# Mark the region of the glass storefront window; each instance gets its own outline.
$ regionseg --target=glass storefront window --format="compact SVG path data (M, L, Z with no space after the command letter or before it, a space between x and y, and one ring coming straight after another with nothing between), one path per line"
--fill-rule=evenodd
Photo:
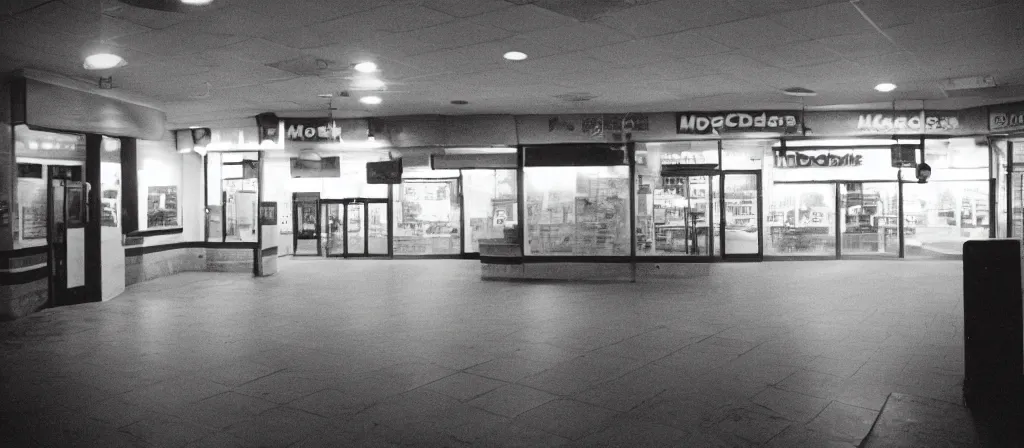
M86 152L84 135L47 132L31 129L24 125L14 126L15 161L17 165L17 180L15 186L14 203L11 208L13 231L13 249L46 245L48 216L48 180L54 178L69 178L76 181L84 181Z
M769 205L765 218L766 239L764 251L766 255L807 256L826 256L835 254L835 184L775 184L770 189L766 189L764 201Z
M628 256L630 252L629 187L629 166L534 166L524 168L526 219L525 234L527 240L524 248L526 255L605 256Z
M841 253L845 255L876 255L897 256L899 252L899 233L898 183L870 183L850 182L840 184L841 215L840 227L842 246Z
M763 168L765 154L772 155L771 148L779 142L776 140L722 140L722 168L726 170L759 170Z
M395 255L455 255L461 253L461 217L459 191L459 183L457 179L445 179L403 180L402 184L396 186L393 208L394 219L393 248Z
M484 239L503 239L505 229L511 229L518 222L517 189L516 171L508 169L501 170L463 170L464 200L466 222L464 224L466 231L465 252L470 253L479 252L479 240Z
M932 258L962 254L962 245L967 239L988 239L991 220L989 209L989 181L947 181L945 182L929 182L925 184L909 183L904 185L904 211L907 222L905 230L905 249L907 258L916 257Z
M259 161L259 152L217 152L207 154L207 240L212 241L230 241L255 242L259 238L257 233Z

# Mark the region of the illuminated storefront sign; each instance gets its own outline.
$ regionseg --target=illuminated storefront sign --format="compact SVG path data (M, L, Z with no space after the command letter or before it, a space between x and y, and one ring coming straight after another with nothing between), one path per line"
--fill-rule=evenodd
M959 117L955 114L928 113L927 115L920 112L895 114L891 112L884 113L861 113L857 122L857 130L879 133L902 133L907 132L912 133L946 131L958 130L960 126Z
M696 134L700 135L715 134L722 132L751 132L794 133L799 130L800 119L799 112L793 111L754 111L756 112L690 113L677 113L677 134Z
M285 120L285 139L289 141L312 142L324 142L341 141L342 129L336 125L333 121L326 122L321 120L320 121L306 120L302 121L290 120Z
M1011 105L993 106L989 116L989 129L994 132L998 132L1015 131L1024 129L1024 103L1016 103Z
M969 109L960 111L939 111L929 110L903 111L883 110L861 111L818 111L806 112L803 117L806 135L836 136L847 135L909 135L932 134L954 135L984 132L986 116L983 111Z
M805 152L789 151L785 153L776 153L774 157L774 166L777 168L812 168L835 167L856 167L863 165L863 156L850 151L840 152L831 152L811 151Z

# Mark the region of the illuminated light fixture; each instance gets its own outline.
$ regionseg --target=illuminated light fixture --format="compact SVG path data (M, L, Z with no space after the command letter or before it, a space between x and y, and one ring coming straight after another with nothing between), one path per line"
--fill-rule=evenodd
M385 87L385 82L379 79L373 78L367 78L358 80L354 83L354 87L358 89L375 90L381 89Z
M318 94L317 96L320 98L333 98L334 95L330 93L326 93L328 94Z
M376 96L368 96L364 97L362 97L359 101L364 104L371 105L377 105L382 103L382 99L380 97Z
M516 51L508 51L503 56L506 60L515 61L521 61L527 59L528 55L522 52Z
M126 62L124 58L116 54L105 52L101 52L87 56L84 61L83 67L88 70L106 70L126 65Z
M880 83L874 87L875 91L886 93L896 90L897 86L891 83Z
M189 126L189 129L196 129L200 128L200 126Z
M374 62L362 62L355 65L354 69L362 73L372 73L377 71L378 67Z
M39 148L39 143L35 141L30 141L28 144L29 149L34 150L38 150Z
M212 3L213 0L181 0L181 2L188 5L192 5L197 6L206 5Z
M45 150L49 150L54 148L54 147L53 143L49 142L43 142L41 145L41 149Z

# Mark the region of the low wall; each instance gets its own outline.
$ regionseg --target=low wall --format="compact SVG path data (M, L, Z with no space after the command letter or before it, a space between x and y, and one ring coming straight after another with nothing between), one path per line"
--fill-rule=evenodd
M27 248L0 252L0 320L12 320L32 313L44 307L48 299L48 267L46 246L39 246Z
M254 253L257 243L178 242L166 244L130 246L125 248L126 279L125 284L129 285L177 273L191 271L228 272L253 272Z

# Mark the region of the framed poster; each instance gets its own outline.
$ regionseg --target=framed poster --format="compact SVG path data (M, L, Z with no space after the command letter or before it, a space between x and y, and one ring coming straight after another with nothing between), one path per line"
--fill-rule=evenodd
M147 203L147 228L174 227L179 226L177 208L177 186L152 186L148 188Z
M259 214L259 225L278 225L277 210L277 203L264 201L260 203Z

